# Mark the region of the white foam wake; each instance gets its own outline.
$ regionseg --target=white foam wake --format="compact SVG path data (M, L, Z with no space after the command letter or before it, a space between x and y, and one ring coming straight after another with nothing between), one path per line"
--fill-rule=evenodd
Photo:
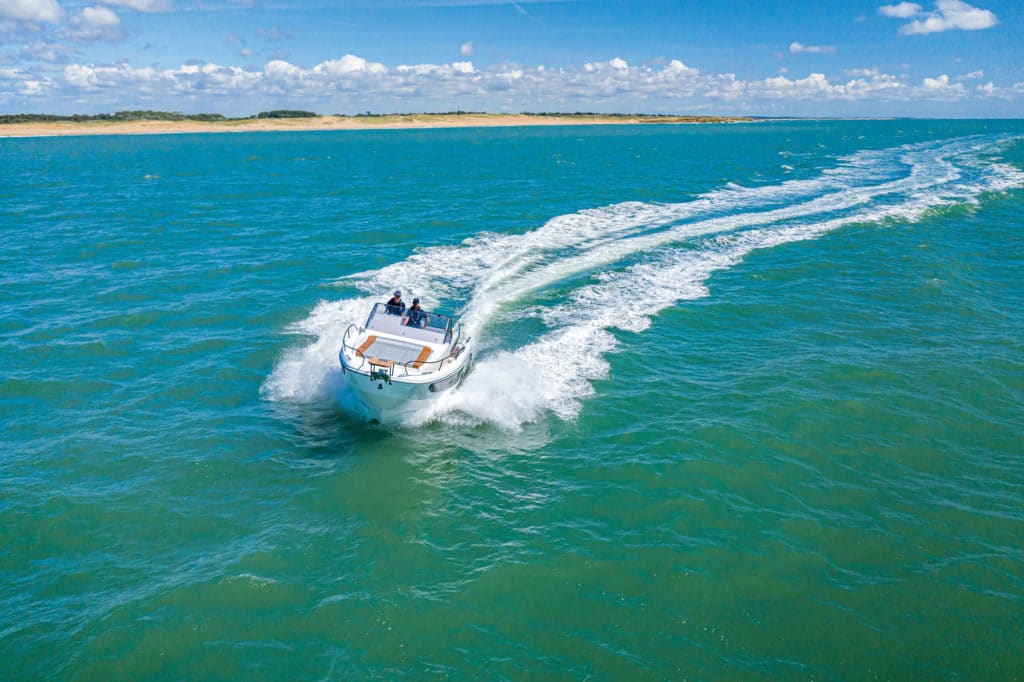
M316 337L312 343L285 353L261 389L267 399L307 402L336 396L343 388L337 357L341 336L349 324L361 322L370 304L397 282L423 298L428 307L466 308L463 319L470 333L485 338L473 371L459 390L447 393L414 421L434 419L473 423L486 421L511 429L550 413L568 420L578 413L582 400L593 393L592 380L606 376L609 366L604 357L618 346L611 330L643 331L654 315L677 302L707 296L706 281L715 272L739 263L752 251L819 237L851 223L915 220L935 206L975 202L980 194L1024 186L1024 173L1010 166L981 160L983 154L997 149L1006 139L964 138L854 154L815 178L752 188L729 185L681 204L622 203L554 218L535 230L518 235L481 234L458 245L426 248L391 266L342 278L375 296L320 303L292 331ZM533 338L517 339L503 333L505 321L522 321L531 317L539 319L545 328Z

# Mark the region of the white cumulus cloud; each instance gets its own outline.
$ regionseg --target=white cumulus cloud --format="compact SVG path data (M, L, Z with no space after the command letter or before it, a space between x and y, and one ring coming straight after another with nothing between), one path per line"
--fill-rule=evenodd
M471 57L474 52L474 47L472 41L467 41L460 46L459 54L463 57Z
M922 7L915 3L905 1L894 5L884 5L879 7L878 11L881 15L894 18L900 18L905 19L910 18L921 12Z
M679 60L674 59L670 61L666 71L677 75L696 76L700 73L699 69L691 68L687 66Z
M903 2L897 5L886 5L879 8L879 12L886 16L905 19L917 17L901 27L899 32L904 35L921 35L952 30L981 30L990 28L999 23L996 15L989 10L978 8L960 0L937 0L935 11L924 12L920 6L913 3Z
M38 22L57 23L64 14L56 0L0 0L0 17L26 22L40 23Z
M947 74L942 74L935 78L925 77L922 82L924 96L929 97L936 97L944 99L959 99L967 94L963 84L959 82L952 82Z
M70 19L70 28L63 33L72 39L89 41L96 40L106 40L115 41L121 37L121 23L117 14L105 7L85 7L81 12Z
M329 76L342 76L356 74L381 74L387 72L387 68L382 64L371 62L351 54L347 54L338 60L328 60L316 66L310 73L323 74Z

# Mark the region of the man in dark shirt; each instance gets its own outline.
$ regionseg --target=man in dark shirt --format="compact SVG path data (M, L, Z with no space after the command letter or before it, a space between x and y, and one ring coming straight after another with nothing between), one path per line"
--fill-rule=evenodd
M401 299L401 290L395 290L393 297L386 302L386 311L388 314L399 315L403 314L406 307L404 303Z

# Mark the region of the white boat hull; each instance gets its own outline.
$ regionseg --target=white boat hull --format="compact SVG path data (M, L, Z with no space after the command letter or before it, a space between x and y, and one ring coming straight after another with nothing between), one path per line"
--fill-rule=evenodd
M447 391L458 387L468 370L471 358L467 353L464 361L452 366L450 372L438 373L427 381L415 381L393 378L389 381L381 378L371 380L369 372L362 372L345 368L347 382L352 394L360 402L370 418L383 422L393 422L420 412Z

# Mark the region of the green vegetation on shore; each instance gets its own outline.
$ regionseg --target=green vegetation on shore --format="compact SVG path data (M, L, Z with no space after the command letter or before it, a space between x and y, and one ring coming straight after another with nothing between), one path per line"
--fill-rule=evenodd
M80 114L68 115L40 114L0 114L0 124L55 122L119 122L142 121L182 121L215 122L242 121L255 119L276 118L314 118L320 115L313 112L298 110L276 110L261 112L255 116L241 117L227 117L221 114L206 113L186 114L179 112L172 112L145 110L127 110L109 114L84 115Z
M107 122L146 121L201 121L206 122L232 120L220 114L201 113L197 114L185 114L178 112L169 112L141 110L121 111L111 114L82 115L78 114L65 116L49 114L22 114L0 115L0 124L54 122L88 122L92 121Z
M313 112L298 110L271 110L273 111L261 112L255 117L260 119L273 118L315 118L320 115Z

